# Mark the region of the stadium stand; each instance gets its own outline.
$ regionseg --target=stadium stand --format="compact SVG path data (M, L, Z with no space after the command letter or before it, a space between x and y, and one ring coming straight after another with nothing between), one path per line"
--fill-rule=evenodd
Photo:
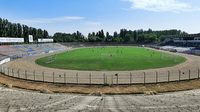
M170 45L177 46L192 47L200 47L200 33L198 34L193 34L177 35L170 35L164 36L162 37L166 39L163 41L164 45Z
M193 47L183 47L169 46L163 46L159 48L162 50L164 50L173 52L186 53L192 50L193 49L195 48Z
M47 43L43 44L31 44L15 45L10 45L0 46L0 54L1 54L11 57L11 59L21 58L29 56L33 56L42 54L55 52L59 51L66 50L67 47L57 43Z
M164 50L170 51L173 52L177 52L190 54L195 55L200 55L200 33L196 34L192 34L176 35L169 35L161 37L164 38L164 41L161 42L159 48L159 49ZM155 48L154 46L153 48Z
M189 51L188 50L188 54L191 54L200 56L200 48L195 48Z

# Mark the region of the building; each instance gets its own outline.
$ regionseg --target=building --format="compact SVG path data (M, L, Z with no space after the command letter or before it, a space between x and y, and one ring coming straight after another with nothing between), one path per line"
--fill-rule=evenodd
M177 35L173 35L163 36L164 40L164 44L167 45L183 46L186 47L200 47L200 33L198 34L191 34Z

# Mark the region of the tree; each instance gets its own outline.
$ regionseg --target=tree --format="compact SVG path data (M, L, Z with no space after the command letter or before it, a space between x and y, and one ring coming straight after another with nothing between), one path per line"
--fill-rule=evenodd
M106 32L106 38L109 38L110 35L109 32Z
M38 29L36 35L38 38L42 38L43 40L44 36L43 31L42 29Z
M100 31L99 32L97 36L99 37L99 41L104 42L105 41L105 37L103 29Z
M17 23L17 37L20 37L18 38L22 37L22 28L21 24Z
M2 37L3 33L3 21L0 17L0 37Z
M10 22L6 19L4 19L0 18L0 37L7 37L24 38L25 42L28 42L28 35L33 35L35 41L36 40L39 38L48 38L49 36L47 31L46 30L42 31L40 30L42 29L38 29L31 27L30 27L26 25L22 25L18 23L12 23Z
M153 33L149 33L151 34L145 34L144 37L145 43L152 43L156 41L157 39L157 35Z
M117 38L118 37L118 33L115 31L113 35L114 38Z
M133 37L135 42L139 41L138 40L138 37L137 32L135 29L133 32Z
M48 32L45 30L43 32L43 38L48 38L49 36Z
M112 42L113 40L113 36L110 35L108 31L106 34L106 35L105 41L108 42Z
M23 30L22 37L23 37L25 42L29 42L28 35L29 37L29 27L26 25L22 25Z
M128 33L127 33L124 38L124 40L123 38L124 42L130 42L132 35Z

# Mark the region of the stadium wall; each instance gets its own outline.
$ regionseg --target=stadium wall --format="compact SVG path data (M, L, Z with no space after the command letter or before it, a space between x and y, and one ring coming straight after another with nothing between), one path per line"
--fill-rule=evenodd
M5 37L1 37L0 39L0 43L24 43L24 38L17 38Z
M51 43L55 41L52 39L38 39L38 42L41 43Z

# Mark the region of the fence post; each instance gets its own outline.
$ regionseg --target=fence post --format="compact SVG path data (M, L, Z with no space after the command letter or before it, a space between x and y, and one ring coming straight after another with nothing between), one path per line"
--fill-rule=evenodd
M53 73L53 84L54 82L54 71Z
M27 81L27 70L25 70L25 77Z
M168 71L168 82L170 82L170 71Z
M2 69L3 67L1 65L1 72L2 74Z
M66 85L66 73L64 71L64 82Z
M91 86L91 72L89 75L89 82Z
M4 74L6 74L6 67L3 68Z
M146 73L144 71L144 86L146 83Z
M104 80L104 86L106 83L106 78L105 73L103 74Z
M191 78L191 70L189 68L189 81Z
M20 70L19 68L18 71L18 78L20 78L20 72L19 74Z
M14 78L14 71L12 67L12 75Z
M6 66L5 69L4 73L6 74L6 68L7 70Z
M179 82L181 78L181 70L179 70L179 80L178 78Z
M111 75L111 85L113 85L113 75Z
M79 83L78 80L78 71L76 74L76 83L78 84Z
M200 77L200 69L198 67L198 80Z
M9 66L7 69L7 74L9 77Z
M3 67L3 72L5 75L5 67Z
M158 83L158 72L156 70L156 83Z
M117 80L117 86L119 83L119 74L118 73L116 74Z
M3 68L5 67L1 66L1 73L3 73Z
M4 67L2 65L1 69L1 73L5 72L4 71Z
M43 83L44 81L44 70L42 73L43 79Z
M108 76L106 74L106 84L110 84L108 82Z
M132 83L132 73L130 71L130 86Z
M34 82L35 80L35 69L33 73L34 77Z
M2 65L2 73L4 73L4 67Z

